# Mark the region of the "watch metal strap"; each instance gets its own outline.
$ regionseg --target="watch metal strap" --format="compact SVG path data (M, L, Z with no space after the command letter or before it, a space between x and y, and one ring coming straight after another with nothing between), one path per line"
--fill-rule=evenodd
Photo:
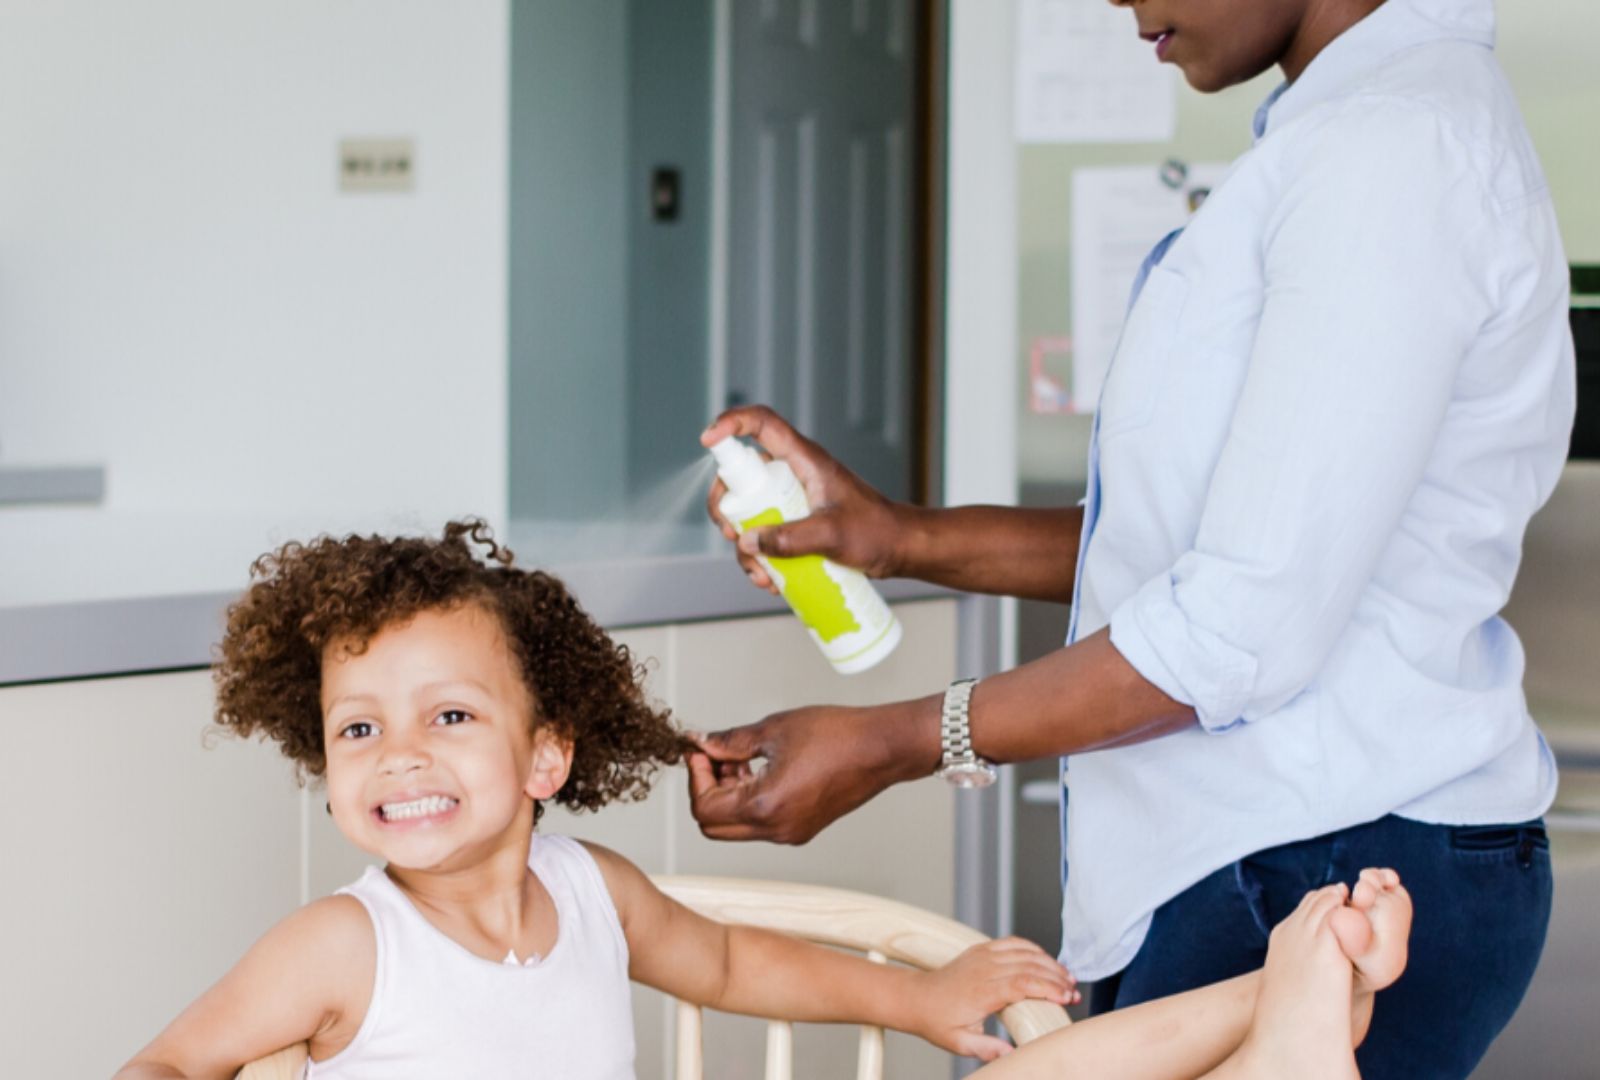
M973 749L971 738L969 715L970 698L977 680L972 678L954 681L944 693L941 715L942 768L948 768L954 765L975 763L979 760Z

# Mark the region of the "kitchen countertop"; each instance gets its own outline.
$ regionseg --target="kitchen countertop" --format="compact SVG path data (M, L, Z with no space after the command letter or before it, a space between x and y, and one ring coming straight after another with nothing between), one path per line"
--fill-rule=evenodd
M239 595L231 590L157 596L73 601L0 608L0 686L203 667L210 663L228 605ZM773 613L788 610L780 599L750 586L726 551L565 563L550 566L598 622L611 629ZM1564 768L1600 770L1600 707L1533 698L1529 708ZM914 581L877 582L885 598L893 602L960 596L950 590Z

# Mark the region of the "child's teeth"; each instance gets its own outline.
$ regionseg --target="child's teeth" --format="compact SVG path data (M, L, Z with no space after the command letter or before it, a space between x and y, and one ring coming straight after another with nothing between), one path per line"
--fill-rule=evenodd
M456 805L456 800L448 797L440 796L431 796L402 803L382 804L381 810L385 820L393 820L420 817L442 812Z

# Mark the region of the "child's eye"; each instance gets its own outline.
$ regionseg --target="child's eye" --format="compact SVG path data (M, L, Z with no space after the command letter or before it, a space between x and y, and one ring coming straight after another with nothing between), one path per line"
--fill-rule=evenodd
M465 710L453 709L442 711L436 718L436 723L448 726L463 723L472 718Z
M347 725L340 730L338 737L352 739L362 739L370 736L374 730L374 725L366 721L358 721Z

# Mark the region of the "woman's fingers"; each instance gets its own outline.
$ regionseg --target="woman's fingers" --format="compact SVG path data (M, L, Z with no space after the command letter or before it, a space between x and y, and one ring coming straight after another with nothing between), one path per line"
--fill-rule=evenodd
M766 526L746 531L737 542L741 553L752 557L756 555L778 558L790 558L815 554L833 558L837 557L840 537L838 523L831 514L821 513L778 526Z
M818 448L803 437L776 412L766 405L739 406L724 412L701 434L702 445L709 447L731 436L738 436L752 439L773 456L790 462L792 468L796 458L805 458L818 452Z
M735 541L738 536L736 528L721 514L720 503L727 491L726 484L717 476L713 481L707 496L706 503L708 517L719 528L726 540Z
M775 412L766 406L745 406L723 412L701 435L701 444L709 446L730 436L743 436L755 439L770 455L785 459L801 479L816 472L813 456L827 457L818 447L801 436ZM726 538L739 544L736 556L743 571L754 585L776 595L779 591L769 572L754 556L762 552L756 541L741 542L736 526L722 515L719 505L727 490L719 476L713 482L707 496L707 514ZM788 540L778 540L779 544L790 544Z
M755 555L783 559L818 554L876 577L890 576L895 570L903 523L892 503L766 406L743 406L723 413L700 437L708 445L731 436L754 438L766 452L786 462L803 488L812 513L802 520L748 531L737 540L740 565L755 585L776 592L771 572L754 561ZM708 495L708 513L728 540L737 537L735 523L724 520L718 505L726 489L717 480Z
M781 459L789 465L815 505L820 502L818 484L827 470L835 466L835 461L821 446L802 435L774 410L765 405L739 406L725 411L701 435L701 443L707 447L730 436L740 436L752 439L773 457Z
M718 762L747 762L764 755L768 748L763 724L759 722L716 732L692 734L691 738L711 760Z
M705 835L713 839L739 841L761 838L755 827L743 821L744 808L757 781L750 772L735 776L723 775L709 756L703 753L691 753L687 758L692 809L695 817Z

